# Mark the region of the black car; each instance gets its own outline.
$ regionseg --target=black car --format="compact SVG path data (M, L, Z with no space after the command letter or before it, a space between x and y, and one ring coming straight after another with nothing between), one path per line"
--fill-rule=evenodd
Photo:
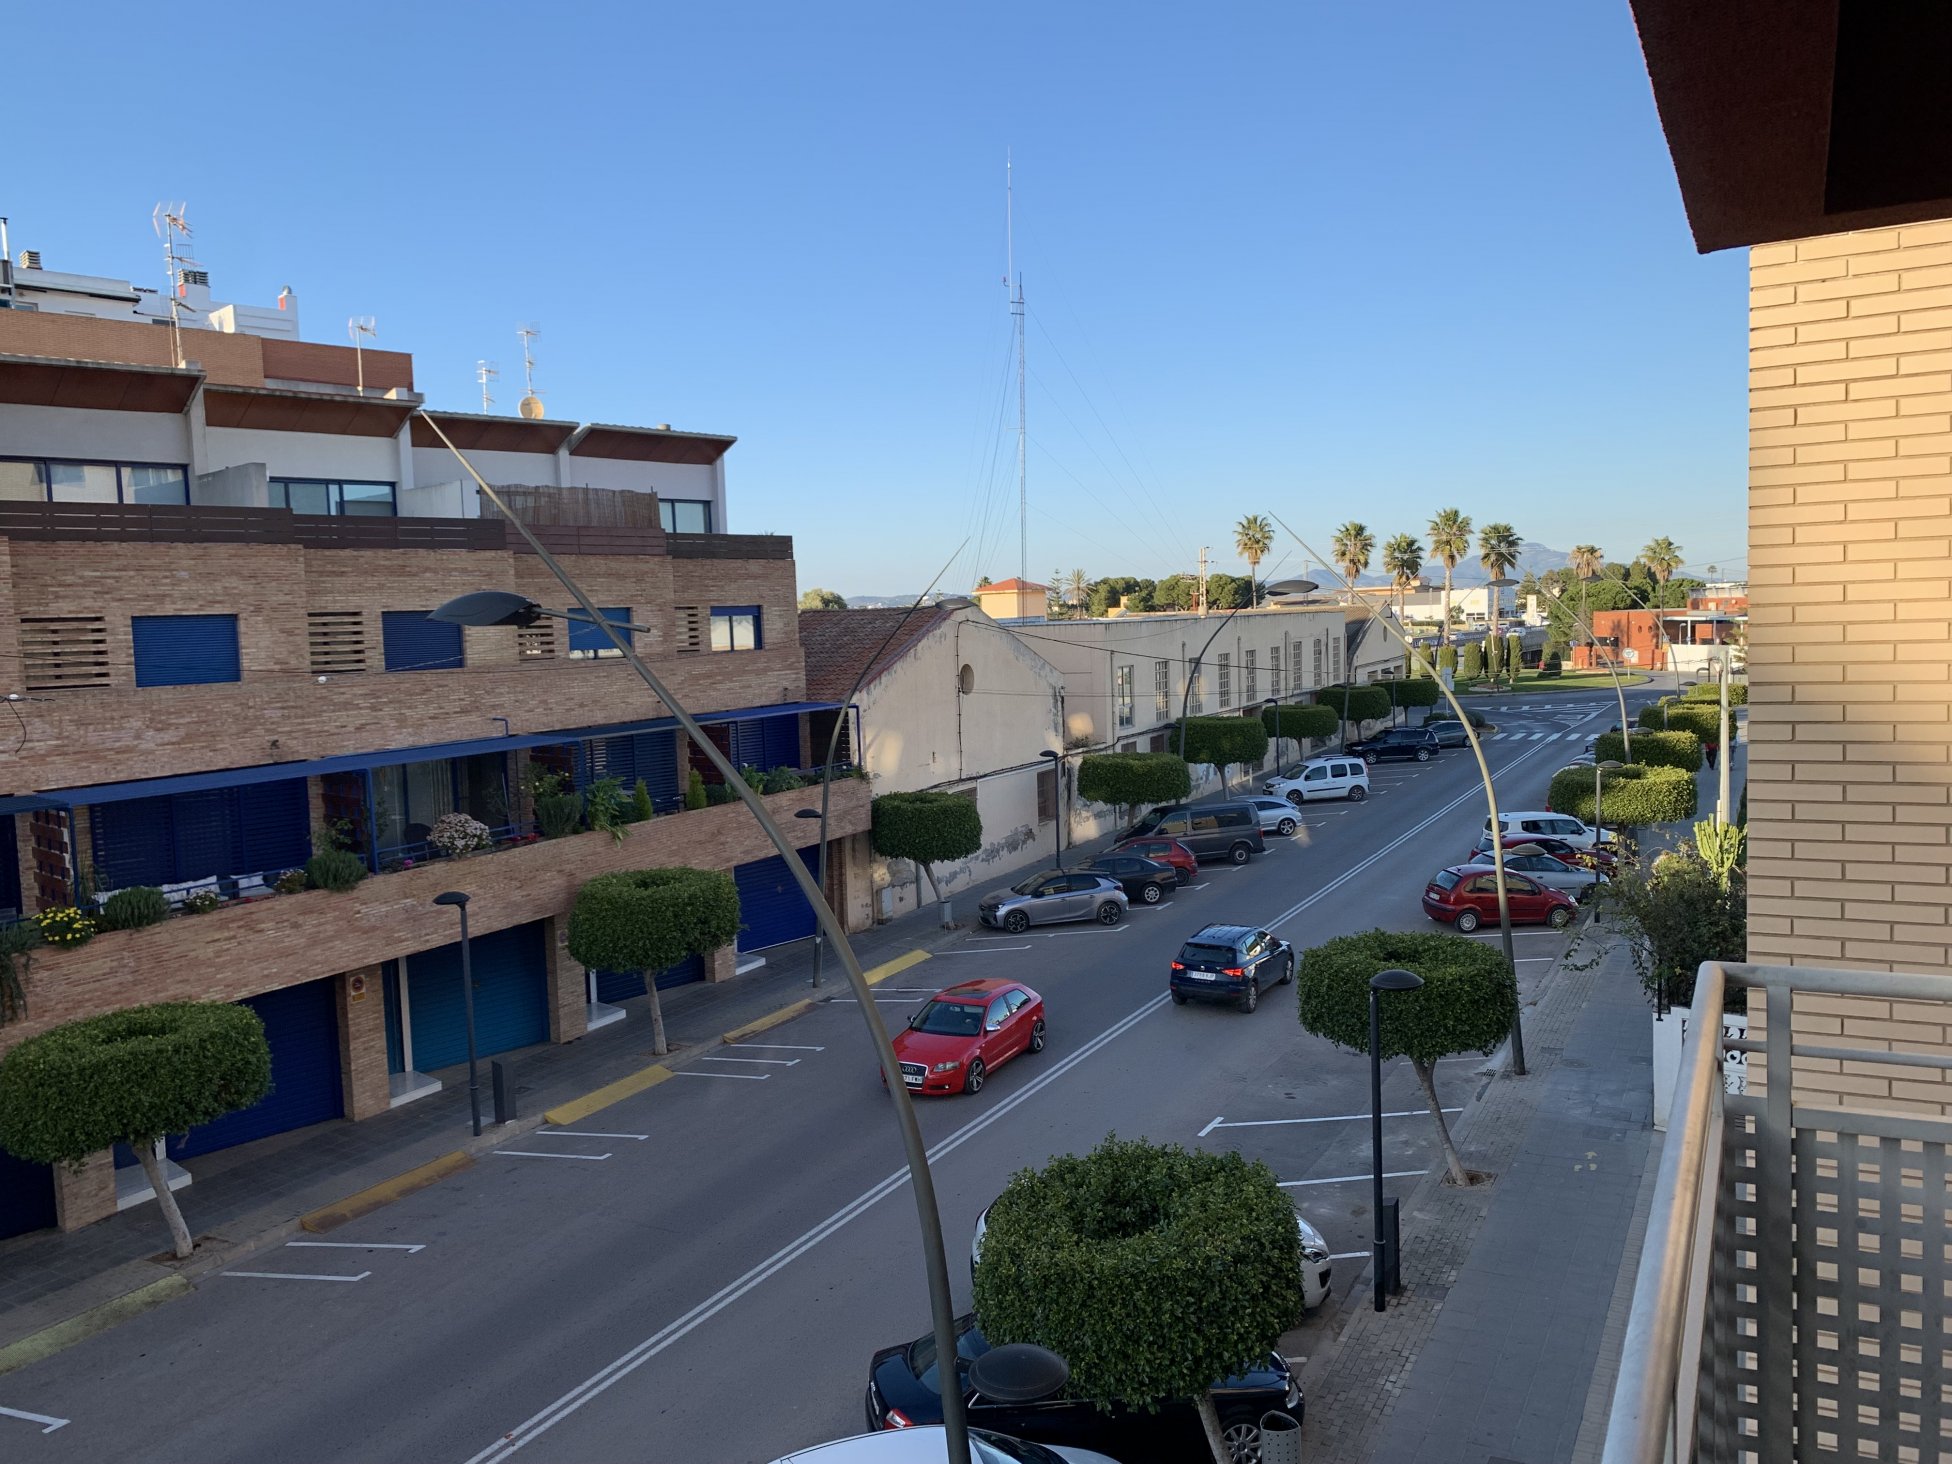
M1030 1403L1007 1404L990 1401L968 1388L967 1366L990 1349L972 1313L956 1319L958 1363L969 1425L1040 1443L1094 1449L1131 1464L1152 1460L1175 1462L1209 1456L1197 1409L1191 1400L1167 1402L1154 1412L1117 1406L1103 1412L1089 1402L1064 1396ZM934 1337L932 1332L904 1346L886 1348L873 1355L865 1414L871 1431L942 1422ZM1260 1418L1269 1411L1284 1411L1300 1423L1305 1409L1300 1389L1283 1357L1270 1353L1265 1364L1216 1384L1211 1390L1223 1433L1236 1464L1250 1464L1260 1458Z
M1345 748L1346 753L1360 757L1369 765L1392 759L1413 759L1420 762L1428 761L1441 750L1436 731L1427 727L1388 729L1374 737L1351 743Z
M1291 945L1256 927L1214 924L1205 927L1187 940L1170 966L1169 989L1174 1003L1182 1005L1192 999L1234 1001L1244 1013L1255 1011L1261 987L1291 982L1296 965Z
M1128 854L1113 852L1084 864L1080 872L1099 875L1117 881L1130 900L1154 905L1175 889L1180 881L1177 872L1172 866L1150 859Z

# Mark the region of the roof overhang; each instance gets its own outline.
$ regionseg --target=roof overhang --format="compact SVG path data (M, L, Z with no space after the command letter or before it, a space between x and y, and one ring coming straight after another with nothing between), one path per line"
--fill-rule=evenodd
M179 414L186 408L204 377L198 370L0 354L0 403L86 410L124 411Z
M1925 0L1631 0L1644 55L1693 236L1701 252L1952 217L1952 7Z
M286 389L212 385L205 392L206 424L211 427L375 437L395 437L419 404L417 399L364 397L332 392L310 392Z
M624 460L704 465L717 462L738 439L732 436L673 431L669 429L593 424L584 424L570 438L568 450L572 455Z
M416 415L412 425L412 444L416 447L441 449L447 446L425 417L434 418L456 448L463 451L497 451L553 454L579 429L574 422L442 411Z

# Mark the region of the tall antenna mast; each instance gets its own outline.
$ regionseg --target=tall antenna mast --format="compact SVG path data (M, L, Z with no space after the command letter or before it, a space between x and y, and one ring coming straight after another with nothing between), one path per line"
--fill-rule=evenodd
M1014 204L1013 157L1006 148L1006 287L1011 287L1010 307L1013 318L1017 360L1019 411L1017 454L1019 485L1020 542L1019 584L1028 583L1027 524L1027 421L1025 308L1022 278L1014 269Z
M475 374L480 388L483 414L488 414L493 404L493 398L490 391L490 383L499 377L498 368L488 360L478 360Z
M182 283L179 277L179 263L175 248L175 239L179 234L187 239L191 232L187 222L187 203L179 201L158 203L152 212L152 227L165 246L167 297L169 302L173 363L180 369L186 364L182 348L180 317Z
M522 342L526 392L518 405L520 415L528 419L541 419L545 413L540 397L533 384L534 361L532 351L532 341L540 335L538 326L532 324L518 325L518 336Z
M355 316L348 319L349 335L355 347L356 361L356 389L363 397L363 342L365 338L377 338L376 319L371 316Z

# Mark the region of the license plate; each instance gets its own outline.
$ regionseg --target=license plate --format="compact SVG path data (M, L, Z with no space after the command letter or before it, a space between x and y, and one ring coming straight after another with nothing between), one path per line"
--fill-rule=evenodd
M1212 981L1217 978L1211 973L1199 972L1189 972L1188 975L1193 979L1203 981Z

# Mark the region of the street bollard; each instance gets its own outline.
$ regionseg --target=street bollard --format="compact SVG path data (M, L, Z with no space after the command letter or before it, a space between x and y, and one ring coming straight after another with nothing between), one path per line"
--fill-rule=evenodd
M515 1085L511 1075L503 1062L496 1060L491 1063L492 1089L495 1123L504 1124L514 1121L517 1116Z
M1400 1204L1398 1197L1390 1197L1384 1203L1383 1222L1385 1241L1384 1279L1386 1292L1399 1295L1402 1289L1401 1274Z
M1281 1411L1265 1412L1260 1421L1261 1444L1259 1458L1262 1464L1301 1464L1301 1425L1292 1415Z

